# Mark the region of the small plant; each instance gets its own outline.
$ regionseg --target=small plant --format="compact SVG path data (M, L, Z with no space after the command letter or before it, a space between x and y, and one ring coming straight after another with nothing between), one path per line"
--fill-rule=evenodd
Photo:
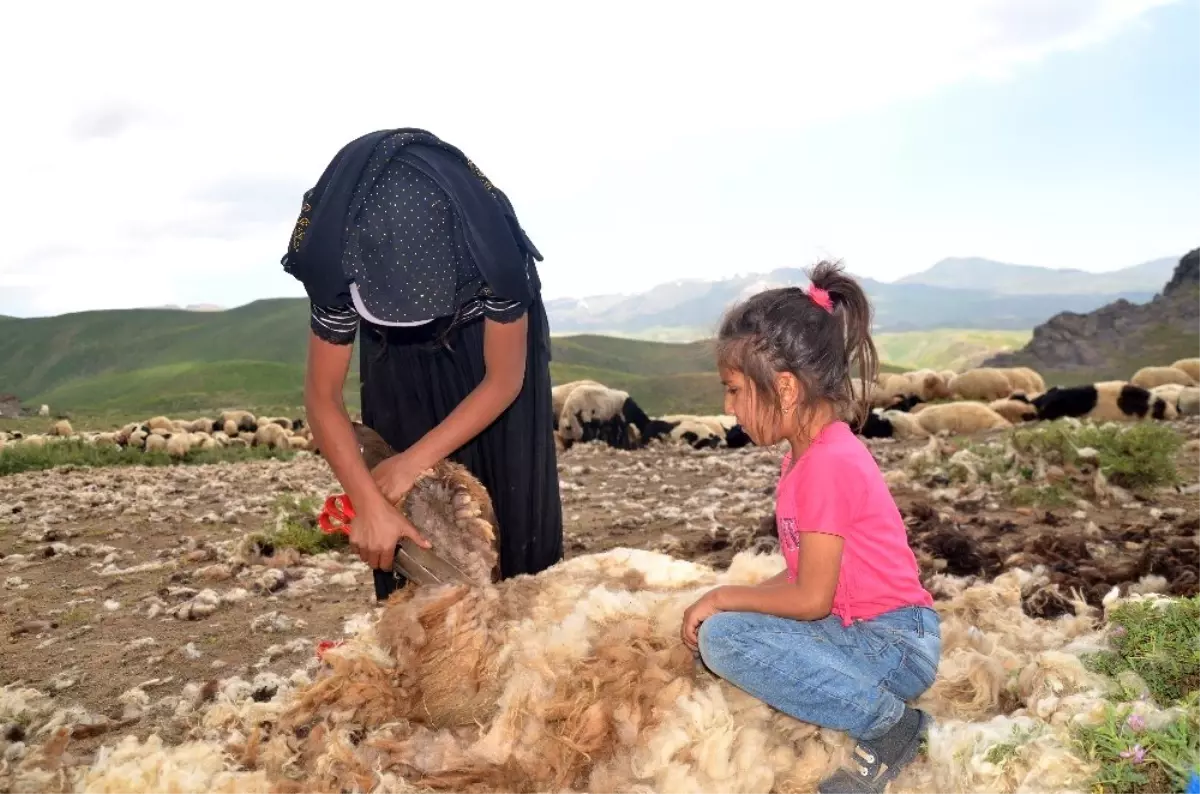
M1009 496L1015 505L1020 506L1050 508L1067 506L1074 503L1075 497L1064 487L1054 484L1047 484L1043 485L1024 485L1013 488Z
M319 500L311 496L298 497L285 493L276 500L274 527L268 532L253 538L262 549L268 546L275 548L293 548L304 554L315 554L346 547L349 538L342 532L324 533L316 522L320 504Z
M1093 791L1146 794L1171 791L1184 791L1193 772L1200 767L1200 704L1194 691L1187 699L1182 716L1156 729L1149 729L1144 718L1134 713L1132 706L1106 706L1104 721L1098 726L1081 728L1077 731L1076 743L1088 758L1098 763L1100 767L1094 780Z

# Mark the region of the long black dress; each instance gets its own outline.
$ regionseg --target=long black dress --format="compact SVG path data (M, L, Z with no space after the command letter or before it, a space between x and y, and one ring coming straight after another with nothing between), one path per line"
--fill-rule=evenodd
M527 351L524 384L515 401L488 427L450 456L473 473L489 491L498 522L501 576L541 572L562 559L562 514L553 431L549 329L535 264L529 260L525 266L532 300L509 300L494 293L474 263L464 239L463 225L452 204L429 175L409 163L372 158L377 174L356 189L355 214L348 222L348 242L342 263L360 300L330 307L311 302L311 329L321 338L334 344L351 344L358 336L363 421L398 451L406 450L447 417L484 378L484 318L507 323L528 315ZM404 582L390 571L374 570L376 596L383 600ZM390 319L373 323L375 306L390 312ZM427 320L418 325L383 324Z

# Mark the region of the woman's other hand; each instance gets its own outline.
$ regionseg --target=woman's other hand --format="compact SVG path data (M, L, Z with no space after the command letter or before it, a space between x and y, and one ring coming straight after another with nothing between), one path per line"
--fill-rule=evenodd
M371 472L373 479L386 499L394 505L398 503L413 487L422 470L415 464L410 456L404 453L400 453L389 458L378 464Z
M385 503L380 503L360 514L352 524L349 538L351 549L365 562L375 569L388 570L392 568L395 549L403 538L408 537L425 549L432 545L419 532L411 522L394 507Z

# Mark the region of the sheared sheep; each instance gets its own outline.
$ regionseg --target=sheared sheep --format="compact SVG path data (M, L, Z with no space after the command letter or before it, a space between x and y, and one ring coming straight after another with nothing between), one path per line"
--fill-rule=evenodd
M1040 374L1028 367L1012 367L1008 368L993 368L1006 377L1010 385L1010 392L1019 391L1025 393L1039 393L1045 390L1045 383Z
M62 437L69 437L74 435L74 431L69 421L65 420L58 420L52 427L49 434L53 436Z
M1123 421L1144 419L1159 414L1158 418L1165 418L1168 408L1165 400L1153 396L1147 389L1120 381L1107 381L1094 384L1071 387L1052 387L1033 401L1041 420L1052 420L1064 417L1088 418L1100 421Z
M1185 387L1179 394L1176 404L1178 414L1182 416L1193 416L1200 415L1200 388L1196 387Z
M1184 372L1200 385L1200 358L1184 358L1174 362L1170 367L1180 370Z
M929 406L916 415L916 420L924 430L930 434L937 434L942 432L959 433L971 433L985 430L1009 428L1013 424L986 404L969 402L956 402Z
M894 409L881 412L880 417L880 422L877 426L882 430L885 422L891 431L890 435L885 435L882 437L891 437L902 440L928 437L929 433L921 424L918 417L906 412Z
M1007 397L1013 390L1012 384L1004 372L994 368L975 368L958 375L948 384L950 392L955 399L989 402Z
M1157 386L1172 384L1187 386L1197 386L1197 380L1192 377L1184 370L1173 367L1150 366L1139 369L1130 380L1131 384L1147 389L1151 389Z

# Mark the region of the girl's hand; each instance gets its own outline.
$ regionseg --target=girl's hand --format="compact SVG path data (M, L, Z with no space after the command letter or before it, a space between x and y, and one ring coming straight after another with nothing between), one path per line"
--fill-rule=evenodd
M381 570L391 570L396 548L402 538L408 537L423 548L429 548L431 544L419 532L411 522L390 504L381 502L365 510L352 524L349 539L351 549L365 562L373 568Z
M694 651L698 650L698 634L700 626L706 619L722 611L716 604L716 593L719 588L715 588L707 593L686 610L683 617L681 633L684 644Z
M416 480L422 472L406 453L400 453L389 458L380 463L372 471L372 477L382 493L391 504L395 505L412 489Z

